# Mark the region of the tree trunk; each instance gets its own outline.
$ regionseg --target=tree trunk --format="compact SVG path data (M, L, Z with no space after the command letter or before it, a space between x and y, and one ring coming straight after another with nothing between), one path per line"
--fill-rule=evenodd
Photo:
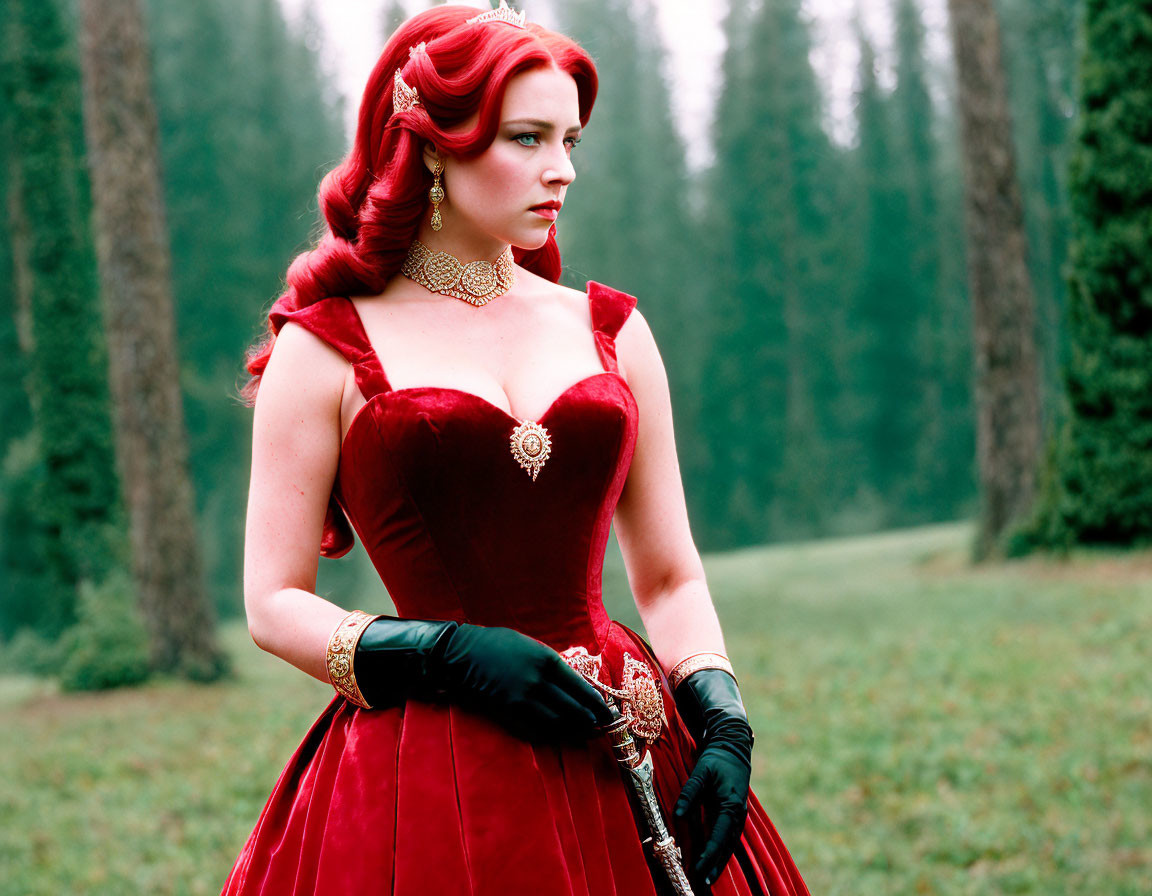
M175 347L169 249L158 166L157 123L151 94L145 24L139 0L80 0L81 40L86 135L92 180L97 241L117 427L117 453L130 520L134 576L142 612L149 629L154 667L195 678L214 678L223 670L200 564Z
M1041 441L1040 404L1033 298L1027 263L1027 245L1006 94L998 24L992 0L948 0L956 65L966 197L968 272L972 300L978 457L982 499L976 553L981 558L994 551L1001 535L1031 509L1035 493Z

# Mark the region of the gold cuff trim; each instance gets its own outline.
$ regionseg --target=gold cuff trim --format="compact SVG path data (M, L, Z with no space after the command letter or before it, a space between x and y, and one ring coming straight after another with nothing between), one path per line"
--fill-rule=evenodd
M689 656L676 665L668 675L669 689L673 691L686 678L695 672L707 668L718 668L726 672L736 679L735 673L728 657L718 653L700 653Z
M353 662L356 647L361 636L368 625L380 616L357 610L349 613L333 631L328 642L326 656L326 667L329 679L336 691L353 704L366 709L371 708L361 692L355 678Z

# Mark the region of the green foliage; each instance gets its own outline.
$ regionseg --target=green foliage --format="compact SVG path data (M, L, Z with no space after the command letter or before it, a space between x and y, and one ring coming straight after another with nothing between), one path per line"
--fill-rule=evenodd
M58 671L62 688L67 691L83 691L102 690L138 684L149 676L148 637L136 607L134 593L128 576L120 574L111 576L98 586L84 581L79 587L78 620L64 635L60 644L61 664Z
M1070 414L1061 430L1058 469L1059 488L1042 513L1055 521L1049 528L1056 540L1128 544L1152 539L1152 252L1152 177L1152 61L1152 11L1136 0L1094 0L1088 3L1080 96L1081 114L1070 171L1072 222L1067 330L1071 341L1063 373Z
M89 220L90 198L84 159L79 77L75 55L75 39L55 1L12 0L0 14L3 54L0 83L5 105L3 163L7 170L9 226L14 236L12 261L19 300L8 307L27 326L25 361L34 436L38 457L16 462L17 479L7 485L3 526L5 539L30 541L34 550L0 596L0 631L26 623L49 635L74 618L74 587L83 578L101 578L125 561L111 422L106 357ZM39 565L39 574L29 573L30 559ZM52 594L49 601L32 600L32 595Z
M5 674L17 676L33 676L43 678L52 678L58 674L63 653L59 641L50 639L29 628L21 628L6 645L0 645L0 668Z
M896 0L896 86L883 104L889 107L892 154L885 167L900 173L893 178L903 201L896 207L908 240L903 249L891 244L903 273L897 293L887 299L890 304L905 304L916 321L915 328L893 324L889 329L907 334L912 346L904 351L910 365L905 389L911 396L883 398L889 416L907 415L912 421L913 450L903 454L909 465L903 472L892 468L891 459L879 462L881 476L888 480L886 523L903 525L935 519L951 519L967 515L975 498L975 420L971 391L972 345L967 278L963 255L952 248L962 240L963 221L958 172L944 152L942 131L947 123L935 109L929 89L934 73L925 52L925 29L915 0ZM902 392L890 359L888 365L894 394ZM883 451L879 438L873 443Z
M76 585L51 574L51 559L60 549L59 533L53 533L42 515L37 512L40 497L45 491L45 472L43 458L36 432L32 431L10 442L0 473L3 490L0 494L0 580L4 584L0 594L0 632L5 638L26 629L52 639L75 619Z
M912 192L909 176L911 156L895 140L892 101L882 94L876 80L875 54L866 39L861 36L861 59L856 103L858 126L857 167L867 206L863 220L864 260L850 310L857 341L850 365L850 388L854 392L864 482L889 499L893 517L912 500L908 488L915 483L914 462L917 437L925 422L919 415L927 365L918 350L917 337L925 325L933 283L916 277L913 263L921 233L912 217Z
M808 58L812 43L798 1L770 0L753 11L746 2L732 2L724 27L728 42L714 131L716 161L708 177L703 246L710 275L706 295L711 325L706 359L700 374L706 385L699 437L706 441L710 463L702 482L710 501L703 509L703 545L759 542L771 537L796 537L822 530L842 503L852 465L839 455L841 426L838 416L845 330L843 268L853 264L853 242L845 238L847 222L836 216L846 197L846 161L821 127L822 98Z
M4 155L0 153L0 419L5 423L0 429L0 462L4 457L10 443L30 429L32 421L31 407L25 382L25 366L17 320L19 315L11 241L3 236L10 231L1 224L6 220L3 211L9 208L9 166ZM6 128L8 104L0 104L0 145L7 143Z

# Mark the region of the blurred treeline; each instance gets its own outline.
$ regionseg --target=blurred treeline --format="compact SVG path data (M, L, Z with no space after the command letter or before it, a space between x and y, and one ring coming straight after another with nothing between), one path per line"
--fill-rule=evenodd
M926 56L923 20L913 0L893 0L895 89L878 84L875 53L863 37L855 97L855 140L847 147L831 139L801 0L731 0L724 27L728 39L712 128L713 162L703 171L690 170L672 109L667 61L649 0L534 0L523 7L547 13L588 48L600 67L601 93L576 159L579 175L558 226L570 285L596 279L636 294L664 355L673 394L681 461L695 537L704 550L971 516L976 502L970 335L958 151L950 67ZM316 186L347 146L341 100L320 61L324 48L313 14L289 26L276 0L150 0L148 9L190 457L209 585L221 613L238 613L251 413L236 398L245 348L263 327L263 312L279 291L287 264L316 235ZM57 10L64 39L34 67L33 83L5 83L6 98L42 94L80 167L64 170L51 154L18 170L12 151L4 152L0 188L9 223L0 233L0 457L0 630L68 621L25 610L59 573L51 544L63 535L45 515L50 468L35 409L59 397L43 360L52 355L91 380L101 375L98 304L68 310L64 331L91 328L83 358L67 355L65 342L33 338L31 322L57 313L27 308L27 276L14 249L27 234L90 246L87 199L72 13L66 0L42 0L43 8ZM1048 396L1055 397L1067 236L1066 172L1074 100L1078 4L1069 0L1000 0ZM38 182L65 177L70 214L13 215L12 183L33 173ZM397 11L381 2L381 17L364 25L385 34ZM76 268L96 296L95 273L90 261ZM5 55L17 52L18 30L5 32ZM113 514L101 527L123 525Z
M962 181L951 60L926 57L924 22L916 0L886 0L895 26L891 48L895 85L879 85L876 52L857 28L861 60L854 90L854 140L847 147L830 138L818 76L809 62L814 37L800 0L730 0L724 26L727 43L711 135L715 156L707 171L689 172L670 110L669 81L650 0L571 0L562 4L562 24L596 57L603 88L577 159L579 174L560 223L566 263L580 275L601 279L637 295L665 356L673 391L679 449L696 540L705 549L878 529L974 515L977 505L970 315L963 229ZM1067 237L1066 174L1074 106L1079 5L1069 0L998 0L1031 254L1049 411L1055 415Z
M159 117L159 143L173 264L173 285L189 452L208 585L220 612L238 613L251 414L237 397L246 347L263 328L262 312L279 292L288 263L316 235L316 184L345 151L342 100L320 66L318 26L309 18L291 28L276 0L165 2L146 3L153 64L153 90ZM74 7L61 0L14 4L3 7L6 103L0 104L4 134L0 186L8 216L0 241L0 402L5 415L0 438L0 633L28 626L50 635L75 620L75 596L67 594L67 582L102 576L72 558L102 555L107 547L93 538L67 551L56 546L70 537L54 511L61 492L88 490L103 477L112 489L98 500L113 507L118 503L110 443L100 453L98 438L79 439L67 430L108 416L106 382L90 407L71 406L73 416L45 435L45 411L68 404L68 384L41 375L46 366L87 382L107 376L91 244ZM27 245L53 247L64 258L79 258L81 285L36 282L44 267L12 249ZM30 187L20 195L33 198L52 194L59 181L78 181L38 214L24 214L14 199L16 176ZM88 297L84 307L59 308L54 300L68 290ZM14 130L29 117L39 126L32 146ZM74 350L78 332L95 345L78 354ZM59 457L55 447L68 439L77 444ZM96 508L73 508L73 516L94 515Z

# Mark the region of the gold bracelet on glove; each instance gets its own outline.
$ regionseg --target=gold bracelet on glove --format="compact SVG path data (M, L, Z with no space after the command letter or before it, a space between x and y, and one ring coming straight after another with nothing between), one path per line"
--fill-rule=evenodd
M674 667L668 675L669 690L675 691L676 687L686 678L695 672L707 668L716 668L721 669L736 678L730 659L722 654L705 652L691 655L683 660Z
M371 708L361 692L355 678L353 663L356 647L361 636L369 624L380 617L356 610L349 613L332 632L328 642L326 656L326 667L329 679L336 691L353 704L366 709Z

